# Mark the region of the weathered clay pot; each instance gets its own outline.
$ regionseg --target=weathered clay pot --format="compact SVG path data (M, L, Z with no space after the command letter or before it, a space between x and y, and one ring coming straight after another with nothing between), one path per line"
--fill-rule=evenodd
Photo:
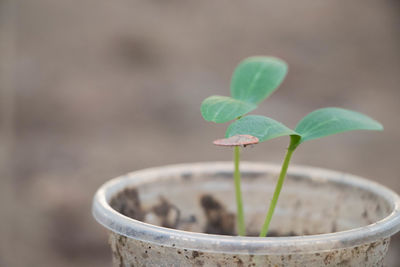
M201 195L210 194L226 207L228 211L235 212L235 203L232 174L233 168L231 161L224 163L202 163L177 165L155 168L134 172L112 180L103 185L94 196L93 213L97 221L110 230L110 243L112 248L114 266L326 266L382 266L389 244L389 237L400 230L400 198L396 193L376 183L355 176L332 171L308 167L294 166L290 167L271 225L270 232L283 237L271 237L263 238L205 234L201 233L206 226L206 220L200 202ZM241 163L242 186L248 232L257 234L263 221L279 172L279 166L269 164ZM109 205L113 202L125 211L131 211L136 217L149 222L166 224L152 212L160 201L160 195L175 208L168 211L178 230L162 227L132 219L118 212ZM129 210L129 204L141 202L141 211ZM138 198L132 200L132 194L121 194L122 190L128 193L131 188ZM118 201L114 201L119 194Z

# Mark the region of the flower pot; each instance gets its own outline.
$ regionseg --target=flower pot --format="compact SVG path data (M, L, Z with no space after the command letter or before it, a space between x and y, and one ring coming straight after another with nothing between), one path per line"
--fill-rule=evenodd
M274 237L260 238L256 236L262 225L280 168L278 165L254 163L241 163L243 199L246 218L247 233L254 236L241 237L230 235L205 234L204 231L214 233L221 230L211 228L213 215L225 231L220 233L228 234L234 227L235 200L232 175L233 171L233 162L216 162L175 165L155 168L134 172L107 182L96 193L93 203L93 213L96 220L110 231L110 242L113 253L114 266L382 266L389 244L389 237L400 230L400 198L396 193L376 183L355 176L332 171L308 167L294 166L290 167L270 228L270 234ZM222 210L220 215L213 207L218 207ZM215 205L206 206L207 200ZM136 220L124 215L140 219Z

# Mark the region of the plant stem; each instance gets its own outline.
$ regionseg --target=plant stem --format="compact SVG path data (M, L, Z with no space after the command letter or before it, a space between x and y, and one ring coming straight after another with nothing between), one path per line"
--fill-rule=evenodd
M238 233L241 237L246 235L246 231L244 219L244 215L242 198L241 189L241 177L239 168L240 156L240 147L235 145L234 150L234 177L235 189L237 208L237 225Z
M262 237L266 237L268 232L270 223L280 194L287 171L290 161L292 154L297 146L292 145L294 141L295 140L291 139L291 143L287 151L281 170L275 189L272 200L271 200L268 212L265 219L264 223L259 236Z

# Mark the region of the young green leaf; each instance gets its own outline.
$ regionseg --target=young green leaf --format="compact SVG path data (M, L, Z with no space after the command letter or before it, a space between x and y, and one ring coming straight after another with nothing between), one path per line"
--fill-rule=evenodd
M232 97L220 96L210 96L203 101L201 107L201 113L203 117L206 121L212 121L218 123L224 123L235 119L255 109L258 105L251 103L249 103L231 98Z
M331 107L329 108L324 108L313 111L304 117L296 126L295 131L301 135L300 143L307 141L343 132L358 130L383 130L383 127L380 123L365 115L357 112L340 108Z
M284 136L294 135L298 136L298 134L284 125L270 118L264 116L256 115L249 115L238 120L231 124L228 128L226 132L226 137L229 137L237 135L249 135L257 137L260 143L277 137Z
M260 56L256 57L251 57L244 60L238 65L233 74L231 82L231 94L233 98L247 102L258 104L270 95L280 85L287 73L288 68L286 63L278 58L270 57L263 57Z

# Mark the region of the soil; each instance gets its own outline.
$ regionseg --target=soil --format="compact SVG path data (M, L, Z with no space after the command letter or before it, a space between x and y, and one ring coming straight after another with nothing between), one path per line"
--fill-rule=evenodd
M225 207L212 196L207 194L201 197L201 205L205 213L207 222L205 227L204 232L210 234L233 235L235 235L235 215L232 213L227 211Z
M186 218L181 218L181 211L164 197L160 195L159 202L147 209L143 207L140 201L138 190L135 188L127 188L122 191L113 197L110 203L111 207L124 215L137 220L173 229L177 229L184 224L196 224L198 220L194 217ZM203 209L205 215L206 221L205 225L203 229L203 233L225 235L236 235L235 224L235 214L227 210L216 198L209 194L205 194L200 197L200 204ZM295 232L281 233L271 230L268 234L269 237L290 236L297 236ZM248 232L246 236L258 236L259 232Z
M160 203L152 207L152 211L161 219L161 226L175 229L177 228L180 221L180 210L174 205L167 201L164 197L160 197Z
M137 220L158 225L169 228L178 229L180 223L197 223L197 218L191 218L187 219L181 218L181 213L179 209L162 196L160 196L158 203L147 209L144 208L141 203L139 198L139 194L136 188L128 188L115 195L110 202L111 207L124 215ZM203 209L206 219L205 226L203 232L209 234L232 235L236 235L235 228L235 215L227 210L222 204L211 195L207 194L200 197L200 204Z
M143 207L140 201L139 194L136 188L127 188L122 191L112 198L110 202L111 207L122 214L133 219L158 225L169 228L177 229L178 225L180 221L180 211L175 205L171 204L168 200L161 196L158 203L147 209Z
M134 188L127 188L122 191L112 198L110 202L111 207L117 211L128 217L138 220L143 221L146 214L144 210L142 209L141 204L139 197L138 191Z

